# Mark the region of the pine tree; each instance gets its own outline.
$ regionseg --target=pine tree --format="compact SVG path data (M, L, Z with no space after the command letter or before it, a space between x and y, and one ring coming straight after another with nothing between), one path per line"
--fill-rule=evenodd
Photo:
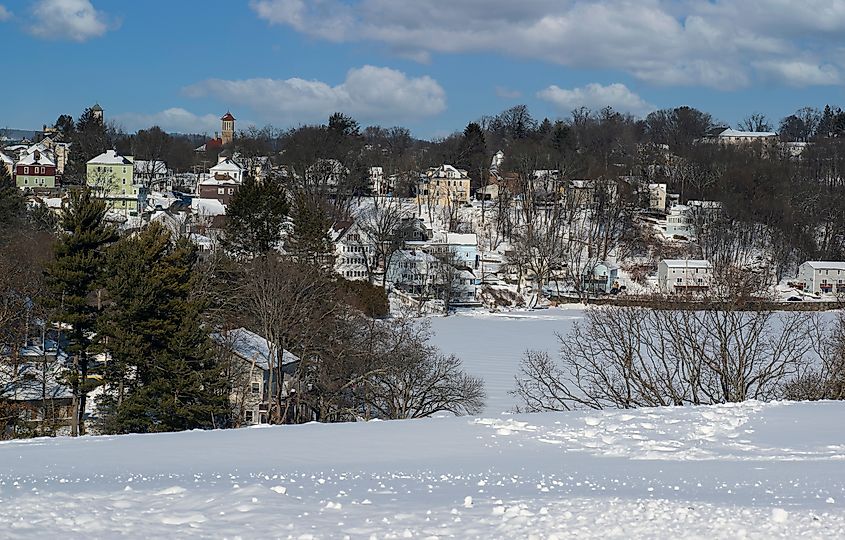
M5 236L5 233L15 229L20 222L25 213L25 202L19 190L15 185L5 166L0 163L0 237Z
M93 297L102 274L104 248L118 238L115 230L105 222L106 207L102 201L94 198L89 189L71 193L69 206L60 219L61 233L54 249L55 260L47 267L47 283L51 293L50 304L56 311L56 321L69 326L67 351L73 358L73 366L67 377L73 393L75 413L72 423L72 435L84 434L84 415L87 391L91 390L87 379L90 333L95 327L98 316L98 300Z
M258 182L248 175L227 209L226 248L237 255L248 256L255 256L269 252L279 244L282 238L282 227L289 210L286 191L279 180L272 177L262 182Z
M174 245L165 227L154 224L132 238L124 238L109 253L109 276L105 283L110 303L100 328L104 347L113 357L112 364L105 377L107 386L101 405L105 431L118 433L171 431L226 426L229 409L222 372L211 354L208 336L200 322L205 302L195 294L197 250L183 238Z
M319 200L300 192L295 195L292 209L293 231L285 241L285 250L298 261L322 268L332 265L333 247L329 235L329 229L332 224L330 218Z

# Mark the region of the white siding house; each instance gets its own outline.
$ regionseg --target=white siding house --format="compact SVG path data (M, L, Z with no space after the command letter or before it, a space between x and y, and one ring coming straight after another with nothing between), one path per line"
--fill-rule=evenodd
M272 356L278 358L279 352L276 346L272 347L268 340L244 328L240 328L230 331L212 334L211 339L231 358L230 370L235 379L230 396L230 401L241 424L250 425L268 422L270 405L270 387L272 380L270 360ZM281 368L283 380L282 388L283 398L285 397L297 365L300 359L285 349L281 355Z
M707 290L711 284L713 275L713 268L711 263L705 260L675 259L664 259L658 265L658 283L661 291L672 294L686 292L699 292Z
M837 261L807 261L799 266L798 279L804 286L805 291L818 294L841 294L845 293L845 262Z

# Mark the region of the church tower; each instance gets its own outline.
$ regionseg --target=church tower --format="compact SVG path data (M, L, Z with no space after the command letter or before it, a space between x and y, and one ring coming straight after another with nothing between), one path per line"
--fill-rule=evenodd
M233 141L235 129L235 117L231 113L227 111L226 115L221 118L222 124L221 134L222 142L224 146L232 143Z

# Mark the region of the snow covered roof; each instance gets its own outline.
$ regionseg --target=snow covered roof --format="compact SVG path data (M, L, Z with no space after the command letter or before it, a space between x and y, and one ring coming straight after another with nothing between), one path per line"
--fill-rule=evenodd
M129 165L133 163L131 156L123 156L119 154L114 150L107 150L107 151L88 161L87 164L116 165Z
M776 137L778 133L772 132L763 132L741 131L728 128L723 131L717 135L721 138L736 137L750 137L761 138Z
M240 172L244 169L242 167L230 159L227 158L222 161L213 167L209 169L211 173L222 172Z
M4 153L0 151L0 162L9 163L7 164L12 164L14 163L13 159Z
M442 232L435 237L435 241L445 243L449 245L469 245L474 247L477 246L477 235L473 233L466 234L462 233L458 233Z
M226 121L234 121L236 120L234 116L230 112L226 111L228 112L222 117L221 116L221 120Z
M226 211L225 207L218 199L200 198L193 198L191 202L191 208L193 212L207 216L213 216L224 215Z
M816 270L822 269L831 270L845 270L845 262L839 261L806 261L805 264Z
M235 354L248 361L254 362L263 369L270 369L269 361L271 357L270 342L263 337L242 327L231 331L211 334L211 338L220 345L230 348ZM282 356L282 367L299 361L298 357L285 349ZM274 350L273 354L278 354L278 350Z
M684 259L665 259L660 261L670 268L701 268L705 269L712 268L712 264L706 260Z
M55 162L50 159L47 154L39 151L36 151L30 154L29 154L19 161L17 165L36 165L55 166Z

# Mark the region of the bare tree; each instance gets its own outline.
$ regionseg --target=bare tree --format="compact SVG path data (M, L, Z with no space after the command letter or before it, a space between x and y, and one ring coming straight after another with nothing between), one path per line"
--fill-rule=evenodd
M812 360L811 344L806 338L813 324L814 315L800 312L782 313L761 310L743 311L727 304L721 309L701 310L668 310L605 306L589 309L584 323L577 323L567 335L559 337L561 348L560 363L553 362L547 355L529 351L524 358L514 392L526 410L566 410L572 408L631 408L635 407L736 402L752 399L770 400L784 397L787 383L795 378Z

